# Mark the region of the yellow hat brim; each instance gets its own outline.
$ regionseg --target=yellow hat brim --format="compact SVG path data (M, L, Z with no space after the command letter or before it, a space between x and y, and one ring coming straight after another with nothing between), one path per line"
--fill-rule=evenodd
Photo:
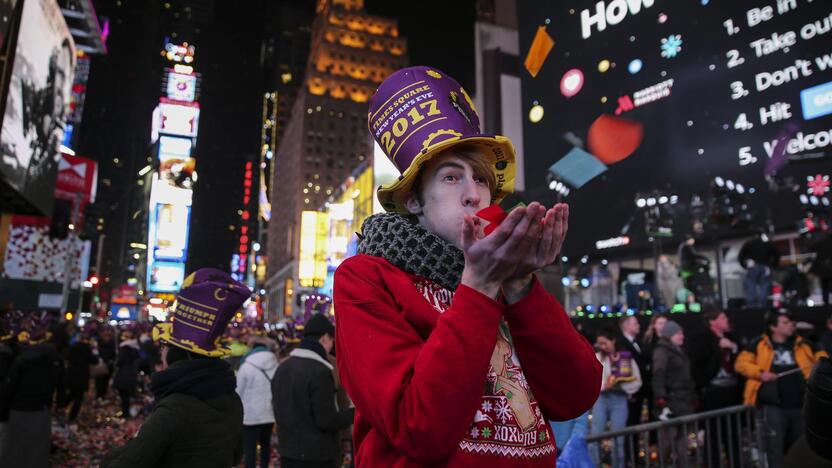
M489 166L497 177L498 173L495 165L502 161L507 166L501 171L504 177L501 187L493 193L494 203L498 203L507 195L513 192L515 179L516 163L515 150L510 140L503 136L479 136L446 140L433 145L425 152L419 154L405 171L400 178L393 182L379 187L377 194L380 203L386 211L404 214L410 214L404 204L406 196L410 193L422 166L428 162L435 156L458 145L474 146L483 148L483 155L489 162ZM499 161L495 155L494 148L498 148L504 156Z
M221 345L218 338L216 342L216 348L213 350L207 350L200 347L190 340L181 340L172 336L172 331L173 323L168 322L155 325L152 331L152 337L154 341L161 341L166 343L186 350L198 354L210 357L225 357L231 354L230 348Z

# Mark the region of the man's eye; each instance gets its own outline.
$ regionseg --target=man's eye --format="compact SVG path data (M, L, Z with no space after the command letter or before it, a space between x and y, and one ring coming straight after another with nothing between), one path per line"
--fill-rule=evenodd
M446 181L452 182L457 180L457 177L454 175L446 175L444 178L445 182Z

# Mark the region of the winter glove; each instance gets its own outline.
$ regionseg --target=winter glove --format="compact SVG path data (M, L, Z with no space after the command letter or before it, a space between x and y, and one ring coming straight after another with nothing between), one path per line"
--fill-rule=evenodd
M664 407L657 418L662 421L667 421L674 417L673 413L672 412L669 407Z

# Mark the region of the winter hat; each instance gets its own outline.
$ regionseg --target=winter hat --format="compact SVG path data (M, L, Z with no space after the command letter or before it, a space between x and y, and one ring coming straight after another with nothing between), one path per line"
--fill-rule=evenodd
M171 322L163 323L156 326L153 331L154 340L159 340L195 353L211 357L222 357L230 354L230 349L220 344L220 340L230 320L246 300L250 298L251 292L248 287L232 278L228 274L214 268L203 268L189 275L183 283L183 289L177 294L176 305Z
M665 324L661 332L661 337L669 339L678 332L682 331L682 327L676 322L669 319Z
M385 211L408 214L404 204L404 196L411 191L421 167L437 154L460 144L476 147L488 163L495 175L496 185L491 192L494 204L513 191L515 176L515 150L510 140L503 136L481 134L478 114L470 97L457 81L432 67L417 66L398 70L384 80L370 100L368 118L368 127L375 140L402 175L397 180L378 189L378 198Z
M326 316L322 314L317 314L310 318L305 325L303 332L303 337L318 337L327 334L334 336L335 332L334 326Z

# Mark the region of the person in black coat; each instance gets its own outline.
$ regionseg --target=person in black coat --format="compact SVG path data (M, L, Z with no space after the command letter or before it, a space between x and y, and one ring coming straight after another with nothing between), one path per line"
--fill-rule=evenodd
M162 368L151 376L150 389L154 397L154 404L138 433L123 446L111 449L102 459L101 468L177 468L181 467L226 468L239 465L243 447L243 404L235 390L236 382L233 370L225 358L232 352L218 340L226 330L229 322L251 296L250 289L224 272L211 268L202 268L186 277L178 294L172 321L156 324L153 329L153 336L161 345Z
M811 250L815 255L810 271L818 277L821 283L822 295L822 300L824 305L830 305L830 293L832 293L832 233L811 246Z
M287 361L279 366L272 381L273 403L278 434L278 448L281 458L281 466L285 468L304 467L335 467L341 461L337 459L339 451L339 430L349 427L354 421L354 408L339 410L335 403L336 390L332 366L326 358L334 346L335 329L326 317L320 314L311 318L305 326L303 340Z
M95 379L96 397L102 399L107 396L109 381L113 374L116 358L116 346L113 337L113 330L109 327L104 327L98 331L98 338L97 347L100 358L107 369L107 372L96 376Z
M139 354L139 345L130 332L124 332L122 336L122 340L119 346L119 351L116 366L116 371L113 383L114 388L118 391L121 401L121 418L130 419L130 400L138 382L139 363L140 359Z
M726 314L722 311L714 309L705 312L704 317L707 330L692 337L688 342L688 352L691 362L691 374L701 397L702 409L706 411L719 409L742 404L742 388L739 375L735 371L735 363L739 350L738 342L731 334L731 324ZM726 450L731 450L734 454L738 453L737 439L729 437L729 422L723 418L720 422L722 441L719 437L720 431L714 430L708 432L708 440L712 464L717 465L722 452L719 444L723 444Z
M91 377L90 366L96 363L98 358L94 355L91 344L89 340L89 335L85 334L80 334L75 336L68 349L67 366L67 388L69 400L71 404L69 415L69 421L73 422L76 420L84 399L84 396L89 388L89 382Z
M619 320L620 335L616 341L620 350L629 352L632 357L635 361L641 373L643 385L640 390L630 397L628 401L628 415L627 426L637 425L641 423L642 411L644 403L651 404L651 357L645 345L638 337L641 327L637 317L633 316L625 316Z
M45 336L45 329L43 335L23 331L18 337L20 344L20 354L15 357L8 371L2 395L0 395L0 421L7 422L4 435L0 443L0 466L6 467L31 466L48 466L51 441L51 409L54 393L61 371L61 361L54 345L42 340Z
M693 413L696 408L695 385L691 376L690 360L681 349L685 341L684 332L679 324L672 320L667 322L662 330L661 338L653 354L653 365L652 386L655 412L659 420L666 420ZM675 461L673 466L680 467L688 467L688 456L687 434L678 426L672 426L661 430L664 435L659 437L660 445L665 447L660 449L660 453L671 454Z

